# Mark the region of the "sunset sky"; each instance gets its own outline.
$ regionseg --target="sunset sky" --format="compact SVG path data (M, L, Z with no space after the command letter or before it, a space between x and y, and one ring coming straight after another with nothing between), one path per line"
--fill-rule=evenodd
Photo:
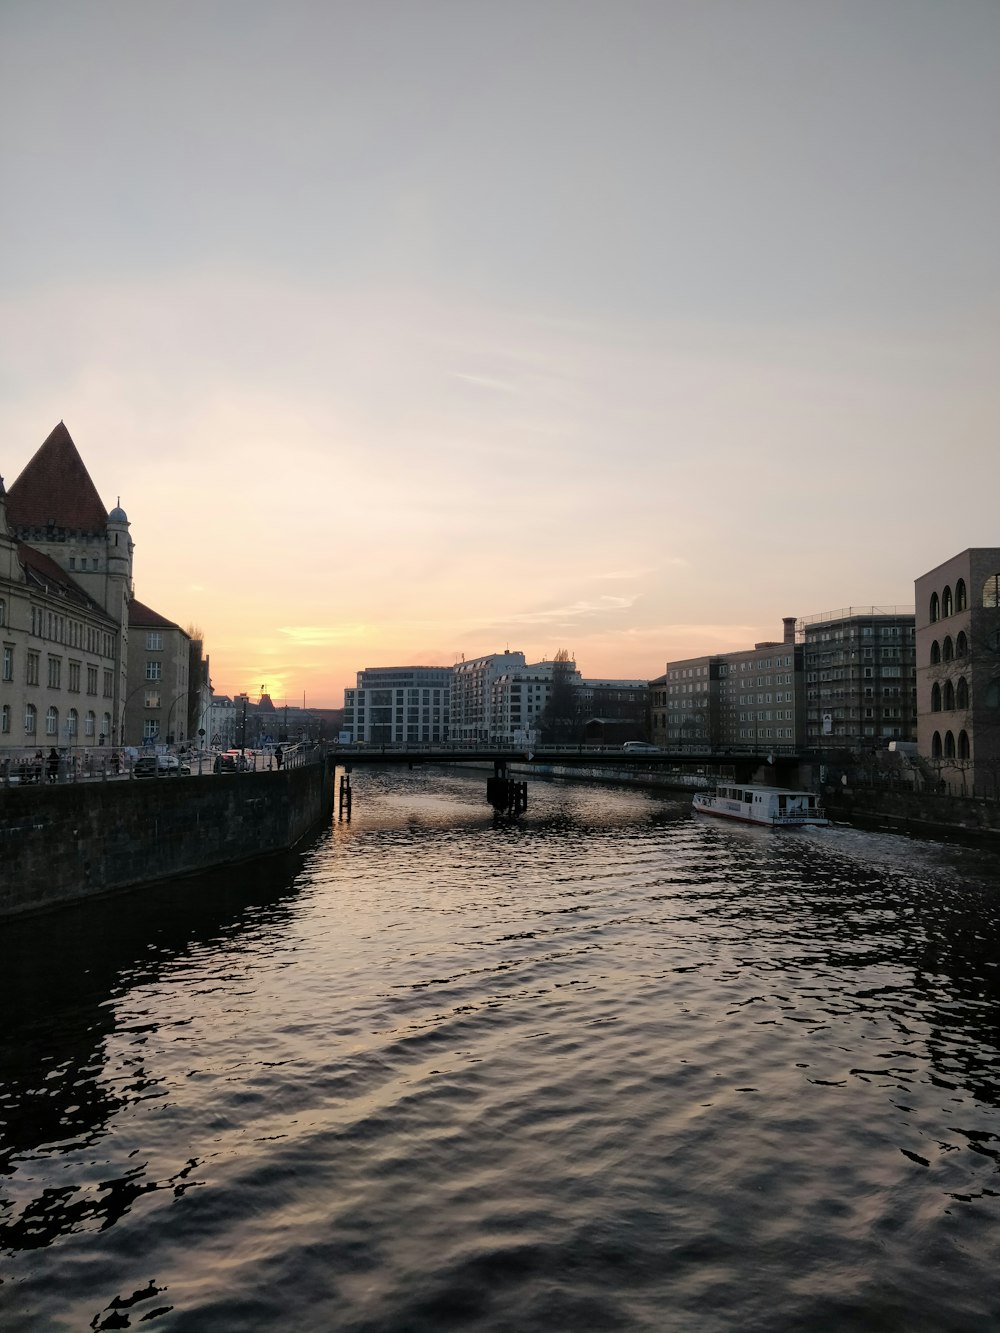
M0 428L0 471L9 483L63 418L109 508L120 497L133 527L136 596L179 623L203 628L215 689L336 707L362 666L450 662L511 647L536 660L569 648L585 676L653 677L673 658L738 648L781 634L781 620L853 605L913 604L913 578L969 545L1000 545L1000 4L992 0L404 0L137 4L6 0L0 11Z

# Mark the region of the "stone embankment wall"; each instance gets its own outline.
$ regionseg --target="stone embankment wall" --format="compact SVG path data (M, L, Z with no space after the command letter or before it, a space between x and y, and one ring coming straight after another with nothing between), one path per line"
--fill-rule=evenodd
M826 789L821 796L829 817L836 822L847 822L862 828L908 833L918 836L947 838L957 837L1000 848L1000 802L914 792L845 787Z
M38 910L79 899L247 860L290 848L329 815L333 806L333 769L325 761L283 771L197 777L178 777L0 790L0 917Z

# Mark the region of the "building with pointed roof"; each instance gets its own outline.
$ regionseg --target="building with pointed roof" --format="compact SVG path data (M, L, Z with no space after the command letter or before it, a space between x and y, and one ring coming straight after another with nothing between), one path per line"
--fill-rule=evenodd
M128 609L132 594L133 545L126 513L118 504L109 514L64 422L57 424L4 495L0 561L0 597L4 604L4 647L5 705L0 743L5 746L45 744L61 747L119 743L127 679Z
M0 480L0 735L0 752L10 757L55 748L63 751L112 743L115 725L122 625L50 555L20 539L10 520L10 502Z

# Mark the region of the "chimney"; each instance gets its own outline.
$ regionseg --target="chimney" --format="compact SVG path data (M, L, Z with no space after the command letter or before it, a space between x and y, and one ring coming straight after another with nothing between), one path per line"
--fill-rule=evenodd
M784 643L794 645L795 641L796 616L788 617L783 617L784 635Z

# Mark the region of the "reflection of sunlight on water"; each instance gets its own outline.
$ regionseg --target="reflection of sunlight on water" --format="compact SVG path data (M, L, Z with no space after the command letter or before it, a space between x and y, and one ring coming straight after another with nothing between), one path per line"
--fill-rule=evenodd
M36 966L0 978L0 999L20 1023L0 1044L0 1154L10 1152L0 1187L0 1228L13 1280L0 1287L3 1328L118 1327L159 1319L190 1328L512 1329L587 1327L661 1328L667 1308L677 1328L983 1327L1000 1296L989 1236L998 1216L997 871L977 853L839 829L783 832L708 824L671 794L532 781L526 820L496 825L485 801L485 773L356 771L354 810L269 883L237 870L221 884L191 884L22 927L19 952L59 958L59 985L38 986Z

